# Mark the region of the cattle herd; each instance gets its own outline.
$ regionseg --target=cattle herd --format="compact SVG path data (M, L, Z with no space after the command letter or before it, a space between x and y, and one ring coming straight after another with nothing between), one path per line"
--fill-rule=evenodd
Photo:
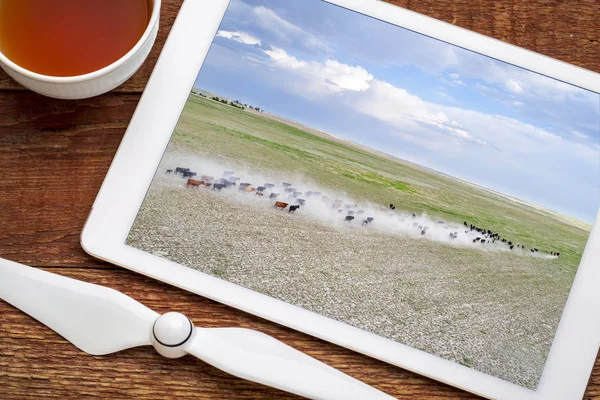
M272 202L274 209L285 210L290 214L294 214L303 207L307 206L307 198L311 203L318 199L329 208L329 212L339 216L339 220L349 224L359 220L361 226L369 226L375 221L375 217L366 215L366 211L360 208L357 204L347 203L339 199L332 199L318 191L311 190L307 191L298 190L292 183L283 182L279 185L267 182L259 185L255 185L249 182L242 182L240 177L235 176L233 171L225 170L219 178L209 175L200 175L186 167L178 167L174 169L167 169L165 174L173 174L185 179L185 187L198 189L202 187L218 191L235 189L241 192L267 199ZM443 221L429 222L435 225L442 226L447 233L446 240L479 245L498 247L511 251L516 249L525 250L525 246L514 242L489 229L482 228L464 221L463 225L464 235L460 232L459 225L454 226ZM437 232L436 237L438 241L440 229L431 230L427 223L420 222L416 214L397 212L395 204L380 208L387 209L387 216L393 216L405 226L410 228L415 235L426 237L433 231ZM538 248L532 247L529 251L534 254L540 253ZM548 254L554 258L561 255L557 252L552 251Z
M524 245L514 243L510 240L501 236L499 234L488 229L481 228L472 224L470 224L465 220L463 224L466 229L465 232L477 235L472 240L473 243L480 243L482 244L499 242L507 246L510 250L517 249L526 250ZM552 251L551 250L550 255L554 257L559 257L561 253ZM538 253L540 249L536 248L529 249L531 253Z
M306 205L306 201L303 197L318 198L325 201L329 201L329 198L318 191L309 191L303 192L293 187L293 184L286 182L281 183L283 193L275 191L275 184L271 183L265 183L261 185L256 185L246 182L240 182L240 178L235 176L233 171L224 171L222 177L218 178L208 175L202 175L197 179L198 174L185 167L178 167L174 169L167 169L165 173L179 175L183 178L188 178L185 184L186 188L197 188L204 187L219 191L226 189L236 188L240 191L267 198L274 202L274 209L287 210L289 214L294 213L302 207ZM349 222L353 222L357 216L364 216L365 210L350 210L355 205L343 204L342 200L331 200L331 208L337 209L338 213L345 213L342 221ZM365 226L370 224L374 221L374 217L361 218L361 225Z

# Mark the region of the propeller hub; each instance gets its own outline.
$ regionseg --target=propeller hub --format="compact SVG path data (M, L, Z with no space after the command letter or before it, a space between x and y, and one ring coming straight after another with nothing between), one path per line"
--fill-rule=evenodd
M191 339L194 332L194 327L190 319L181 313L169 312L159 317L154 323L152 331L152 343L158 353L168 358L178 358L187 354L184 350L184 345Z

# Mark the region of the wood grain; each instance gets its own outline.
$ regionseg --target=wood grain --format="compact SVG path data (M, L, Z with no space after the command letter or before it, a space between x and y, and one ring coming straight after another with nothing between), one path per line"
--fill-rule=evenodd
M311 355L400 399L453 399L476 398L470 394L213 302L91 258L80 249L79 236L92 204L183 0L163 0L159 36L150 57L137 74L114 92L93 99L78 101L57 101L26 91L0 71L0 245L0 256L31 265L47 268L58 273L120 290L160 312L175 310L187 313L199 327L238 326L261 330ZM81 352L54 333L0 300L0 399L51 398L203 398L250 399L295 398L281 392L231 377L191 357L173 361L162 358L150 348L140 348L105 357L92 357ZM442 0L391 0L396 4L438 19L590 69L600 72L600 7L597 0L562 1L558 0ZM600 359L597 360L585 398L600 398Z

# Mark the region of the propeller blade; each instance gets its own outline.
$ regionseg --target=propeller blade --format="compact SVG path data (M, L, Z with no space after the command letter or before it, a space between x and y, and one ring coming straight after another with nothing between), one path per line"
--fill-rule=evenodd
M185 345L184 350L213 366L235 376L312 399L343 400L392 399L394 398L329 366L267 335L257 331L239 328L197 328L191 340Z
M134 347L151 344L152 325L160 315L120 292L105 287L83 282L29 267L0 258L0 298L26 313L62 336L84 352L94 355L103 355Z

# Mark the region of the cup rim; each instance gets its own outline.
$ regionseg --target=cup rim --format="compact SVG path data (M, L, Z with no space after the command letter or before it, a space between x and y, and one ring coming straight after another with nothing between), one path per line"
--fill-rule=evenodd
M120 67L137 53L148 39L158 21L160 14L161 0L153 0L153 8L151 16L147 26L143 34L136 44L124 55L120 58L112 63L102 68L92 72L80 75L62 77L40 74L32 71L20 66L12 61L0 51L0 63L20 74L28 78L38 81L50 83L76 83L90 80L107 75Z

